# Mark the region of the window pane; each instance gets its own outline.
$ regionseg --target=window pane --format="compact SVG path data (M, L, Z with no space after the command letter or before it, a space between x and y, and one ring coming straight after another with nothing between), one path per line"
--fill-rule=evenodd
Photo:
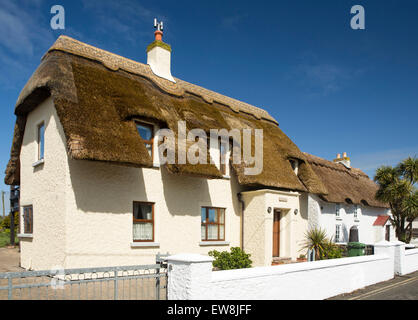
M208 225L208 240L218 240L218 225Z
M142 139L147 140L151 140L152 138L152 132L151 128L140 124L136 124L137 128L138 131Z
M45 130L44 124L43 124L39 126L38 131L38 136L39 150L38 159L43 159L44 157L44 128Z
M208 208L209 214L209 222L216 222L217 220L217 218L216 209L211 209L213 208L209 209Z
M220 219L219 223L224 224L225 222L225 209L219 209L220 213L220 217L219 221Z
M222 240L225 238L225 227L224 225L220 225L219 228L220 232L219 239Z
M133 240L152 240L153 228L153 224L151 223L134 223L133 226Z
M206 227L205 225L201 225L201 240L205 240L206 238Z
M201 221L203 224L206 220L206 208L201 208Z
M147 220L152 220L152 205L150 204L134 203L134 219Z
M33 216L32 211L32 207L25 207L24 210L24 216L23 214L24 222L24 233L25 233L29 234L33 232L32 223Z

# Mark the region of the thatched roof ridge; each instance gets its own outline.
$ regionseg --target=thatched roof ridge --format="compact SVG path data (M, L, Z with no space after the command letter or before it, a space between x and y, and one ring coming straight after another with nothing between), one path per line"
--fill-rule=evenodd
M177 132L177 121L186 121L188 130L195 128L208 129L255 128L264 129L264 153L263 172L255 176L244 176L245 163L233 166L240 184L248 186L258 186L280 188L324 194L326 189L307 162L304 155L298 148L279 128L276 121L263 110L178 79L174 83L154 75L148 66L87 45L67 37L60 37L44 57L40 65L23 89L18 99L15 109L17 120L10 160L6 170L5 183L10 184L19 184L19 157L26 118L27 114L47 97L51 95L66 138L69 156L75 159L101 161L122 165L141 167L152 167L152 161L135 127L134 119L145 119ZM187 174L212 178L223 178L221 174L214 164L203 165L167 165L168 171L174 174ZM290 157L299 159L301 164L299 174L295 174L289 161Z
M100 62L109 69L115 71L122 70L148 78L163 90L170 94L183 97L186 92L199 96L207 102L212 103L216 101L229 107L236 112L244 112L253 116L258 119L264 119L276 123L278 122L264 110L249 104L187 82L177 78L175 83L155 75L152 71L149 65L141 63L89 45L74 39L67 36L60 36L48 52L55 51L62 51Z
M375 199L375 195L378 189L378 187L364 172L357 168L348 168L341 163L337 163L306 153L304 153L313 170L322 181L329 193L321 196L325 201L337 203L343 203L352 202L353 204L364 205L368 205L374 207L383 207L387 209L388 205Z

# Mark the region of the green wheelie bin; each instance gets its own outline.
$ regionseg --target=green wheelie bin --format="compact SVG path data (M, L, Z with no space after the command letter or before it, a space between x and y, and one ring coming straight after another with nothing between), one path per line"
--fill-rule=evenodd
M358 242L349 242L347 245L348 256L350 257L359 256L363 256L364 254L366 245L362 243Z

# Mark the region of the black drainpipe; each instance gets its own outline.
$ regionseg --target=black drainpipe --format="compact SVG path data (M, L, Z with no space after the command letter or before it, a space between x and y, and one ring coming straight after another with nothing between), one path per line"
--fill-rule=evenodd
M242 227L241 234L241 248L243 252L244 250L244 216L245 204L242 198L242 194L240 193L238 193L237 196L238 196L238 200L241 204L241 229Z

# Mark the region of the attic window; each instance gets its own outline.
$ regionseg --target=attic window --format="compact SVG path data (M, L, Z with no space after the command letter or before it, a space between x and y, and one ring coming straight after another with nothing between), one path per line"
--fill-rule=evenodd
M151 158L153 159L153 148L154 130L153 125L145 123L140 122L136 122L136 126L139 134L143 140L145 144L145 146Z
M365 200L361 200L361 204L365 206L369 206L368 202Z
M298 160L294 159L290 159L289 161L293 170L297 176L298 173Z
M346 198L345 201L349 204L353 204L353 202L350 198Z
M223 175L226 175L226 161L227 163L226 155L226 151L225 147L220 138L220 170Z

